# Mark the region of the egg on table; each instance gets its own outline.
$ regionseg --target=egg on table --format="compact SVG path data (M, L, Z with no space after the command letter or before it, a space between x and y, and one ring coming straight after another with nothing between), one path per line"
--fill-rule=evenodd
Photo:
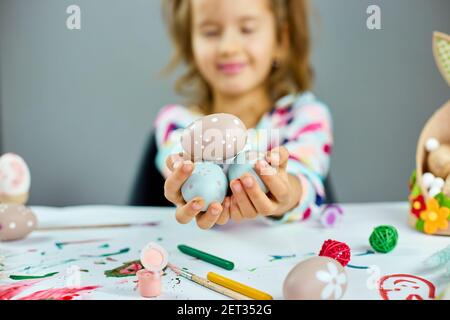
M23 159L18 155L11 153L6 153L0 157L0 203L8 203L25 204L28 200L31 180L29 168Z
M0 240L5 241L18 240L24 238L36 228L37 222L36 216L34 214L30 209L22 205L14 204L0 204Z
M186 202L188 202L197 197L203 198L205 204L201 211L207 211L209 205L215 202L222 203L227 193L228 185L227 177L220 166L211 162L197 162L191 175L182 186L181 190L183 198Z
M239 154L234 160L232 164L228 167L228 171L227 173L230 183L232 180L241 178L245 173L251 174L256 180L258 184L264 193L266 193L269 191L268 189L260 177L254 169L256 162L260 160L264 160L265 154L261 152L251 151L246 151Z
M333 259L327 257L317 256L308 259L299 263L290 271L285 280L283 286L283 294L285 299L290 300L336 300L341 299L345 292L347 287L347 276L344 269L340 263Z
M221 161L232 158L242 151L247 141L247 130L243 122L237 117L233 115L224 113L210 114L195 121L184 130L181 139L181 144L184 150L195 162L200 161Z

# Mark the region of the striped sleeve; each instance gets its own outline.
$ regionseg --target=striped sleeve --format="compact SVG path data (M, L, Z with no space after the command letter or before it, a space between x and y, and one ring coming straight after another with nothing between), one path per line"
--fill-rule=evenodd
M194 122L193 116L188 109L183 106L177 105L167 105L161 109L158 113L154 124L154 128L156 136L157 152L155 160L155 164L159 171L165 178L169 175L169 171L166 165L166 159L169 155L183 151L180 140L182 132L193 120Z
M285 146L289 153L289 158L287 168L287 172L299 178L302 189L302 194L299 203L291 210L284 215L278 222L286 222L304 220L308 219L312 214L316 213L325 199L324 181L328 174L330 162L330 157L333 141L332 119L328 107L316 99L311 93L302 96L296 99L286 108L277 108L273 113L273 117L278 117L277 121L279 126L285 128L282 130L281 145Z

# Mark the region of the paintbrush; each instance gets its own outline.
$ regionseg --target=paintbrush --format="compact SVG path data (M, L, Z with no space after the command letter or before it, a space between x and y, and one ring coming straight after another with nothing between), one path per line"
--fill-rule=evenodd
M192 281L202 286L219 293L229 297L236 300L253 300L246 296L214 283L204 278L202 278L188 271L179 268L169 263L168 266L171 270L177 274L177 275Z
M112 228L136 227L158 226L160 222L148 222L144 223L139 223L117 224L110 224L88 225L78 225L66 226L44 227L39 227L35 230L40 231L53 231L66 230L87 229Z

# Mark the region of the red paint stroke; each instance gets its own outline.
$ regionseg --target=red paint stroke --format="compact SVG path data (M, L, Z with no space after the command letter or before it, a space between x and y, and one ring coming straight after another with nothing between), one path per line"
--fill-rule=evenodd
M125 275L135 275L137 271L141 270L142 269L142 265L139 263L132 263L125 268L120 270L119 273Z
M436 290L434 284L427 280L423 278L417 276L406 274L395 274L391 275L388 275L381 278L378 283L378 287L380 295L384 300L390 300L388 293L394 291L399 291L406 290L410 288L417 290L421 288L420 286L407 286L400 283L420 284L421 283L425 284L428 288L429 292L427 298L431 299L435 299L435 294ZM393 285L399 285L399 287L395 288L388 289L384 287L386 281L392 278L401 278L397 280L394 280ZM405 300L424 300L424 297L415 293L411 293L406 296ZM405 287L407 289L401 289Z
M42 280L28 280L26 281L16 282L12 284L1 285L0 288L0 300L10 300L14 297L22 292L28 288L41 281Z
M84 286L86 287L72 288L60 288L50 289L38 291L29 295L19 299L20 300L71 300L76 297L77 297L82 293L88 293L100 287L101 286Z

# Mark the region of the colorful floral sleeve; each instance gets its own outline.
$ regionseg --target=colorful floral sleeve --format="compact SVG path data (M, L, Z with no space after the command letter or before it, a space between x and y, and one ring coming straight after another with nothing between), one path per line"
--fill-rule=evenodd
M181 145L180 139L182 132L195 118L193 114L183 106L177 105L168 105L160 110L157 116L154 124L154 128L156 136L157 150L157 154L155 160L155 165L163 176L167 178L169 171L166 165L166 159L169 155L183 151Z
M317 100L311 92L297 97L289 96L279 102L272 112L271 122L281 129L281 143L289 152L289 158L287 168L287 172L298 177L302 187L302 195L298 205L293 209L285 214L278 222L283 222L305 220L318 211L319 207L325 199L324 181L329 172L330 155L333 143L332 122L331 115L327 106Z

